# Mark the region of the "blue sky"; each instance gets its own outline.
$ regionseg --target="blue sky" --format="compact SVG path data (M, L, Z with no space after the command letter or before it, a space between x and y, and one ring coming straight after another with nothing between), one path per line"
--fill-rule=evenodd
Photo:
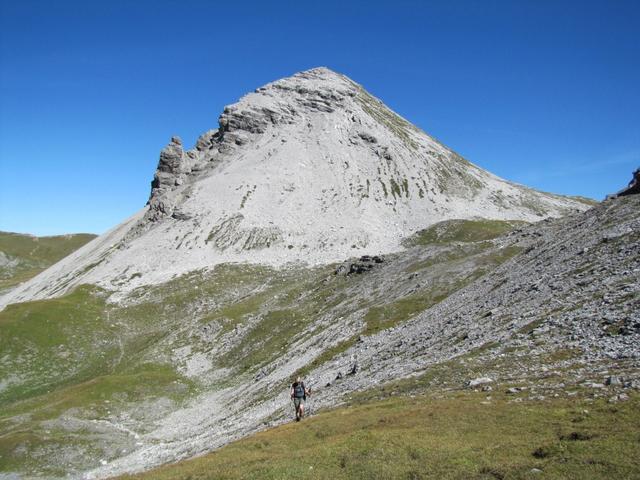
M223 107L261 84L322 64L351 77L402 115L473 162L505 178L547 191L601 198L625 185L640 162L640 8L639 1L515 1L290 1L63 1L0 0L0 229L44 235L83 231L101 233L144 206L160 150L175 133L190 147L200 133L217 126L217 118Z

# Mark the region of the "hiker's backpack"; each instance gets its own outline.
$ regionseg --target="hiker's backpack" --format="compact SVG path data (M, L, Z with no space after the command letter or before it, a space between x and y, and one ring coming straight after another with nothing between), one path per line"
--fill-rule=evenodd
M305 396L305 392L304 383L300 382L301 383L296 383L294 386L294 396L297 398L304 398Z

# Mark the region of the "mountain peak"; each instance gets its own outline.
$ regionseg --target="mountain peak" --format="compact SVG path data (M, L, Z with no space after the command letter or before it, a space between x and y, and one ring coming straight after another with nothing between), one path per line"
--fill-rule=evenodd
M356 84L350 78L327 67L323 66L319 66L296 73L288 77L283 78L270 83L286 82L290 81L307 82L321 81L326 82L339 83Z
M158 283L187 272L230 262L245 262L281 266L292 262L311 264L331 263L355 256L390 253L403 249L403 239L437 222L452 219L537 220L588 208L577 200L535 191L506 181L480 169L405 120L349 78L322 66L263 85L222 110L217 126L201 135L192 149L186 150L177 136L162 150L147 207L132 218L97 240L91 251L79 252L73 276L62 262L38 281L16 291L14 299L59 294L79 283L93 283L109 289L128 290L144 284Z
M310 69L299 72L293 75L294 76L307 77L328 78L341 77L345 76L325 66L319 66Z
M333 71L326 67L316 67L269 83L244 96L235 104L228 106L227 109L253 108L257 109L268 108L277 110L290 107L292 104L313 109L318 107L318 102L330 104L332 99L336 105L345 96L355 96L362 88L346 76Z
M339 75L338 73L331 69L325 66L317 66L319 67L314 67L310 69L299 72L293 75L314 74L312 75L326 76Z

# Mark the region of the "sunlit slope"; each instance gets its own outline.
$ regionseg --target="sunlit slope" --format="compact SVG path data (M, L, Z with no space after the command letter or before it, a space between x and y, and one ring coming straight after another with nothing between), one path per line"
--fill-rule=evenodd
M591 208L584 200L540 191L505 180L471 163L387 107L353 80L326 68L316 68L264 85L224 108L212 129L185 143L176 135L161 152L148 203L135 215L102 236L86 249L0 299L0 308L10 303L59 296L84 283L125 294L139 286L163 284L172 278L218 264L244 262L279 268L293 262L311 266L326 265L353 256L396 253L403 250L403 241L420 230L440 222L453 219L533 222Z
M353 346L362 337L401 324L515 254L517 249L501 249L490 241L483 221L465 230L464 239L452 231L450 242L412 248L412 254L395 266L391 257L372 274L385 276L396 285L381 295L372 295L372 285L366 275L335 276L335 266L285 269L243 265L221 265L208 272L195 272L159 286L139 288L122 304L109 303L107 291L85 285L62 297L13 305L0 312L0 348L4 354L0 370L0 427L5 432L0 443L0 465L3 471L20 471L47 476L63 475L99 466L99 460L111 461L125 454L153 446L161 432L174 420L170 415L188 407L191 401L203 406L192 425L180 424L190 432L177 435L191 451L207 450L208 444L191 445L188 439L202 434L219 420L216 409L233 409L235 389L252 389L244 407L256 407L265 421L279 421L285 414L278 405L272 412L259 406L283 388L291 375L314 368ZM420 277L425 285L406 295L406 288ZM238 425L248 432L259 426L244 418ZM221 436L233 439L234 424Z
M502 391L488 394L461 391L441 397L414 395L373 402L355 399L349 407L322 412L299 423L294 422L263 432L229 445L211 454L137 475L117 477L121 480L214 480L299 478L312 480L325 479L501 479L634 478L640 468L640 448L634 438L640 428L640 400L637 396L620 406L581 397L519 403Z
M0 292L14 286L31 278L68 255L97 236L90 234L76 234L41 237L5 232L0 232Z
M508 399L527 408L564 409L562 402L604 402L624 410L640 388L639 342L640 196L607 201L587 212L531 225L509 222L455 220L433 225L408 238L404 251L381 258L354 258L344 263L311 268L296 264L282 268L244 264L225 264L179 276L162 284L137 288L124 297L94 286L83 286L60 298L11 305L0 314L0 431L0 471L42 478L101 478L140 471L199 455L292 419L288 388L292 377L302 373L314 391L310 406L315 413L352 402L375 401L400 394L451 398L451 392L466 392L471 381L480 402ZM562 432L560 442L608 451L607 433L596 433L587 441ZM570 449L567 464L578 458L600 466L601 456L584 457ZM634 463L609 460L615 471L624 473ZM495 464L498 472L510 472L504 457ZM542 440L549 438L534 430L528 436ZM547 452L541 440L542 456L563 455ZM484 467L473 460L469 468Z

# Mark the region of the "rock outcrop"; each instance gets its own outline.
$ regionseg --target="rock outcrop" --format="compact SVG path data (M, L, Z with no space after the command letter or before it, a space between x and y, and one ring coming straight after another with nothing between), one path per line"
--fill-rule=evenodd
M172 195L176 188L183 185L187 176L192 173L194 156L186 154L183 150L182 141L179 137L174 136L166 147L161 152L158 167L151 184L151 192L148 204L149 208L145 218L150 221L154 222L166 216L172 216L177 199L175 195Z
M375 268L375 266L384 262L384 258L380 256L375 255L373 256L363 256L355 261L348 261L343 263L336 268L335 273L337 275L348 276L354 274L360 274L365 273Z
M632 173L633 177L631 181L629 182L628 186L614 194L607 197L608 198L616 198L622 196L640 194L640 167Z

